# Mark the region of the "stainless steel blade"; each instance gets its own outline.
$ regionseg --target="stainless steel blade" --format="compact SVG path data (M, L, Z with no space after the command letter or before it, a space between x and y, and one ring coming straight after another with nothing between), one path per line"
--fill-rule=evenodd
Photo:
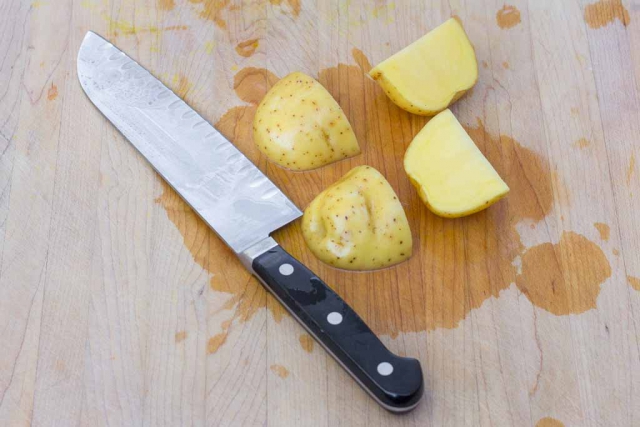
M81 45L77 60L78 77L84 90L93 103L120 131L152 165L155 169L216 232L236 253L240 253L266 237L273 231L301 216L300 210L253 164L212 126L169 89L142 67L104 39L92 32L88 32Z

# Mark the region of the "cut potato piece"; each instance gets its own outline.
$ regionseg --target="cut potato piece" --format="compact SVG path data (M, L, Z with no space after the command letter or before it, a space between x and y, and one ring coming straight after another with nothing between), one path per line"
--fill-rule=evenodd
M404 162L405 170L420 196L432 212L442 217L459 217L471 214L486 208L506 195L510 189L475 144L450 110L445 110L429 121L413 140L405 153Z
M448 20L422 37L373 68L368 74L377 81L393 102L401 108L412 113L422 115L433 115L445 109L459 98L476 83L478 76L477 62L474 50L462 26L457 20L452 18Z
M325 88L314 79L300 72L294 72L277 82L269 91L258 107L253 123L254 140L261 152L278 165L294 170L310 170L360 153L356 137L343 111Z
M381 268L402 262L412 255L412 237L405 213L393 189L382 175L372 167L360 166L353 169L342 178L319 194L305 210L302 224L305 241L311 250L320 260L335 267L352 270L368 270Z

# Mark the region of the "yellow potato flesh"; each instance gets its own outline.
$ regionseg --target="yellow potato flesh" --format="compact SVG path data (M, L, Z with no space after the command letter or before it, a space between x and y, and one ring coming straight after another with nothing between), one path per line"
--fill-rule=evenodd
M445 110L429 121L413 140L405 154L404 161L404 168L410 179L419 192L420 196L432 212L443 217L459 217L471 214L484 209L508 194L509 188L475 144L450 110Z
M305 210L302 224L305 241L313 253L322 261L336 267L351 270L368 270L386 267L403 261L410 257L412 252L412 237L405 213L393 189L382 175L372 167L360 166L353 169L342 178L319 194Z
M294 170L310 170L360 153L356 137L343 111L325 88L314 79L300 72L295 72L278 81L266 95L258 107L253 123L254 141L261 152L278 165Z
M393 102L403 109L415 114L424 115L433 115L445 109L459 98L474 85L478 77L477 61L474 50L461 24L452 18L437 27L418 40L387 59L372 69L369 74L377 81Z

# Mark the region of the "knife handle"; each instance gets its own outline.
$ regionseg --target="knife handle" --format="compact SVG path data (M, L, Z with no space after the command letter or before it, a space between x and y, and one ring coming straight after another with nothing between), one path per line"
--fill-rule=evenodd
M276 244L253 259L251 265L254 273L268 289L308 331L356 380L374 399L386 409L393 412L405 412L414 408L418 403L423 393L423 378L420 363L416 359L397 356L387 349L384 345L352 308L347 305L337 294L311 271Z

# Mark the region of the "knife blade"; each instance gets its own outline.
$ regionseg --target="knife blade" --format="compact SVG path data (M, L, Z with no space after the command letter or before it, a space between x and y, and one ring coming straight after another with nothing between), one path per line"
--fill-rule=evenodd
M77 59L77 72L80 83L87 96L102 113L132 144L152 166L237 255L245 266L380 405L393 412L406 412L416 407L423 393L422 367L416 359L399 357L388 350L358 315L325 283L277 244L269 234L301 216L301 210L230 142L187 104L141 66L113 45L93 32L88 32L80 47Z

